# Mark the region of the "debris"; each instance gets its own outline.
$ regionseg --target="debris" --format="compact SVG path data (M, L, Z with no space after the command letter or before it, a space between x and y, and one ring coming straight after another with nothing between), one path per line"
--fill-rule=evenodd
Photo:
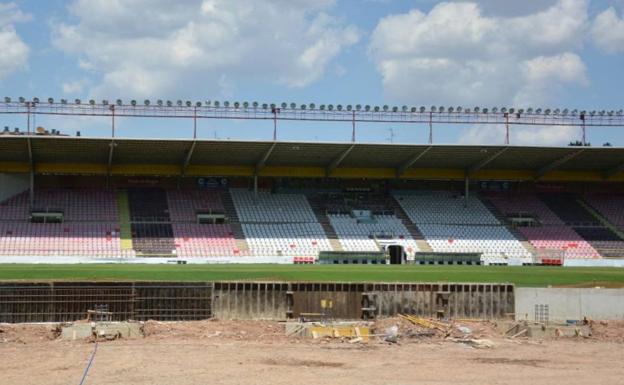
M496 345L491 340L487 339L454 339L455 342L460 343L466 344L474 348L479 349L483 349L492 348Z
M472 334L472 329L469 328L464 326L458 326L457 329L463 333L469 335L467 334Z
M395 325L385 329L385 336L384 341L392 343L394 343L398 342L398 327L399 326Z

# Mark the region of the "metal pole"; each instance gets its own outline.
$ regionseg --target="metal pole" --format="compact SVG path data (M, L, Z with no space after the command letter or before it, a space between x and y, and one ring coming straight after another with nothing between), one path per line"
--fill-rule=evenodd
M586 146L586 125L585 118L583 115L582 120L582 145L585 146Z
M30 186L29 194L29 198L30 208L33 209L34 203L34 168L31 164L30 175L29 188Z
M432 112L430 112L429 115L429 144L432 144L433 142L433 135L432 116Z
M507 113L505 113L505 123L506 127L505 144L508 145L509 145L509 114Z
M253 183L254 181L254 200L257 205L258 199L258 175L256 174L254 174L254 178Z
M112 138L116 137L115 136L115 106L113 105L111 105L110 110L111 108L112 124Z
M273 113L274 117L273 116L274 126L273 137L273 141L276 141L277 135L277 109L273 109Z
M356 140L356 131L355 115L355 111L353 111L352 114L352 142L355 142Z
M193 120L193 139L196 139L197 127L197 107L194 107Z
M30 126L30 114L31 116L30 109L31 105L30 102L26 102L27 110L27 133L29 134L31 133Z

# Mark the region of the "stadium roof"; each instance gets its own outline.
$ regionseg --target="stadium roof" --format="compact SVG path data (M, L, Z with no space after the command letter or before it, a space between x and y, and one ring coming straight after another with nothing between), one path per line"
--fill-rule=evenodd
M35 135L0 136L0 172L28 172L32 166L36 173L132 175L249 176L256 174L263 176L347 177L439 179L462 179L467 176L476 179L540 180L611 180L624 181L624 148L600 147L536 147L493 145L433 145L307 142L211 140L131 139L90 138Z

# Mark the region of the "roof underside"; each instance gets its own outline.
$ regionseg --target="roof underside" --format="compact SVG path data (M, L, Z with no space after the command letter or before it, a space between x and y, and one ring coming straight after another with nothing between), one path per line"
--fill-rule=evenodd
M244 166L257 167L259 163L268 167L378 168L409 169L529 170L539 173L544 170L586 171L609 172L622 169L624 162L624 148L598 147L535 147L456 145L424 145L328 143L295 142L199 140L193 145L193 140L123 139L109 139L39 136L0 137L0 162L29 162L28 139L31 143L33 162L64 163L90 163L107 164L110 157L111 164L174 165L184 164L202 166ZM114 154L111 158L111 145Z

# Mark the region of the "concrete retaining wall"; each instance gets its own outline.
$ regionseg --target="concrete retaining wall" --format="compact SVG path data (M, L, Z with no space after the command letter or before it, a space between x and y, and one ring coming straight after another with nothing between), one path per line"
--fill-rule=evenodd
M575 288L515 288L515 316L517 320L543 321L545 320L557 322L569 320L580 320L584 318L606 320L624 320L624 289L597 289Z

